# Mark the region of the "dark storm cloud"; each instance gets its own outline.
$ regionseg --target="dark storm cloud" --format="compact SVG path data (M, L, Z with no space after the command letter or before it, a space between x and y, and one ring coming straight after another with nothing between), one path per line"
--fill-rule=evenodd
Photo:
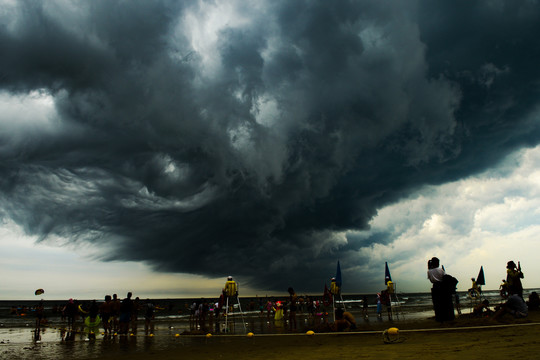
M334 270L338 258L347 277L360 276L351 269L365 261L356 251L365 244L392 241L383 236L346 238L345 231L364 229L380 207L398 200L424 184L436 184L470 175L494 164L517 147L538 144L540 134L535 112L537 107L540 51L535 37L539 32L538 5L533 2L436 2L300 1L242 6L239 15L249 19L220 29L214 53L192 42L193 18L205 19L214 3L140 2L83 2L73 5L23 1L6 7L0 29L0 86L4 96L22 96L38 89L53 96L58 117L47 132L29 132L27 139L9 137L20 119L0 117L0 140L10 146L0 146L2 212L45 241L59 236L73 242L91 242L108 249L104 259L146 261L158 269L216 276L234 274L251 285L262 289L284 289L291 284L300 291L318 291ZM363 284L354 284L348 291L359 290Z

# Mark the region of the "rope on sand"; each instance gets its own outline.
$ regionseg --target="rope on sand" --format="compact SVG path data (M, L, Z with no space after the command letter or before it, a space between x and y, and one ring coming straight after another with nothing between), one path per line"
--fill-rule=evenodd
M331 332L324 332L311 334L301 333L265 333L255 334L251 333L247 334L214 334L217 338L236 337L272 337L295 336L311 336L315 335L336 336L347 336L369 334L381 334L386 330L370 330L368 331ZM461 327L428 328L420 329L399 329L399 333L430 332L466 331L474 330L489 329L507 328L525 326L540 326L540 322L532 322L530 323L504 324L496 325L471 326ZM200 338L206 336L202 334L173 334L168 335L158 335L159 338L164 336L171 337L171 336L183 338ZM153 334L149 335L130 334L126 337L152 337L156 335ZM127 336L118 334L113 337L125 337Z
M451 331L466 331L484 329L489 329L506 328L524 326L540 326L540 322L533 322L529 323L508 324L475 326L459 327L435 328L413 329L403 330L399 328L399 333L411 332L409 333L418 332ZM320 335L341 336L343 335L348 336L352 335L373 334L382 334L384 330L373 330L369 331L331 332L315 333L314 336ZM266 334L254 334L253 337L299 336L306 336L306 333L282 333ZM217 337L246 337L246 334L216 334ZM204 335L181 335L181 337L200 337Z

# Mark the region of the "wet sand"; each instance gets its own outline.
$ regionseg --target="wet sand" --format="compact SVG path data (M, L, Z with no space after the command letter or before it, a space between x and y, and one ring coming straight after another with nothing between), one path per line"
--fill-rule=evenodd
M382 321L359 322L359 331L343 333L316 333L311 337L302 332L285 332L281 334L256 334L249 338L245 334L231 335L176 335L174 330L164 331L151 337L140 334L109 339L99 338L94 341L84 341L82 334L76 342L54 341L0 344L0 358L11 359L129 359L176 359L180 358L197 359L294 359L302 358L319 359L356 359L360 358L409 359L429 358L450 359L500 359L514 357L521 359L539 359L540 343L540 312L532 312L526 319L515 319L507 315L497 322L487 318L473 318L463 316L448 324L438 324L433 319L403 320L391 322ZM393 326L399 328L399 340L387 345L383 340L382 331ZM54 336L54 330L50 328L47 336Z
M160 351L149 351L145 353L114 355L101 359L160 359L164 360L181 358L194 359L248 359L252 360L263 359L356 359L360 358L375 359L476 359L506 359L510 358L529 359L539 359L540 342L538 336L540 325L530 326L450 331L403 332L399 335L404 342L385 344L382 340L381 334L319 334L312 336L269 336L248 338L244 337L206 339L190 346L176 346Z
M251 338L244 336L214 336L210 338L202 337L197 338L188 345L178 345L159 351L150 351L145 353L114 355L102 359L145 359L152 358L165 360L182 358L197 359L279 359L288 360L305 358L314 359L356 359L360 358L375 359L420 359L424 358L437 359L506 359L510 358L529 359L538 359L540 355L540 314L536 313L528 319L515 320L511 317L505 318L500 322L484 319L459 319L451 324L441 325L431 320L408 322L396 322L392 325L400 328L399 337L392 343L383 342L382 330L365 330L357 332L339 333L317 333L311 337L305 334L255 335ZM382 326L375 324L367 327L374 328Z

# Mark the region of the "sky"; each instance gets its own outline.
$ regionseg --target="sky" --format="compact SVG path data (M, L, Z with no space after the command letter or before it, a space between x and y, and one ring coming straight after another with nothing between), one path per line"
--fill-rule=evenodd
M290 285L299 293L321 293L341 262L344 293L372 293L383 288L385 261L400 292L428 292L427 260L437 255L447 272L459 279L458 290L466 290L483 265L488 289L498 289L508 260L522 261L525 287L540 287L537 239L540 231L540 42L540 4L536 1L234 1L0 1L0 299L32 299L36 288L44 288L47 298L101 298L106 294L132 292L138 297L217 297L227 276L234 276L240 284L240 295L284 294Z

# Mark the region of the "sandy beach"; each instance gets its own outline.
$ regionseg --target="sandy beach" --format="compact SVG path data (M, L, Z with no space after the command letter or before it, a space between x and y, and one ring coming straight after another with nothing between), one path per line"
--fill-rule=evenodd
M540 312L531 312L527 318L517 320L508 314L498 321L487 318L472 318L468 315L463 315L451 323L441 325L432 319L360 322L358 330L354 332L330 333L318 332L311 336L303 332L287 332L280 334L255 334L251 338L244 334L230 335L176 335L174 330L161 333L152 337L139 334L111 339L99 338L93 341L84 341L82 333L75 341L69 342L56 340L39 342L32 341L20 343L0 341L0 358L5 359L150 359L176 359L180 358L197 359L294 359L302 358L319 359L355 359L359 358L410 359L428 358L453 359L478 359L482 358L497 359L516 357L523 359L537 359L540 348ZM382 331L390 327L399 327L399 338L393 343L388 344L383 341ZM56 330L49 329L46 336L57 337Z
M518 321L509 317L498 323L476 319L458 319L455 323L441 326L433 321L407 322L392 324L400 327L399 338L396 342L388 344L383 341L382 331L373 330L345 333L327 333L310 336L303 334L254 336L250 338L243 336L215 336L208 338L201 337L193 340L190 345L176 345L166 349L135 354L116 354L102 359L144 359L153 358L166 360L182 358L197 359L298 359L302 358L319 359L356 359L360 358L375 359L420 359L424 358L437 359L506 359L516 357L520 359L538 359L540 348L540 314L536 313L528 319Z

